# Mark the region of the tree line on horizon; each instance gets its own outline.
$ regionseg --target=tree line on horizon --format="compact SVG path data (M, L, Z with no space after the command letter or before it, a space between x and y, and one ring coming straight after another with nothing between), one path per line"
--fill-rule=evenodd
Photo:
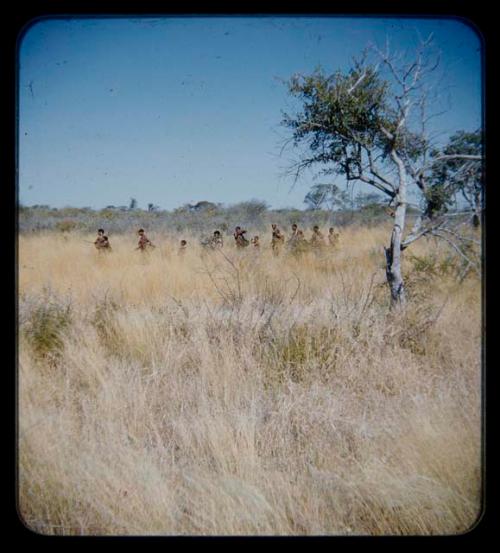
M141 209L136 203L133 207L109 205L98 210L88 207L69 207L57 208L46 205L20 206L18 216L18 231L23 232L33 232L45 230L93 232L101 226L105 226L108 232L117 233L126 232L136 226L145 226L155 232L182 232L188 230L195 232L207 232L216 228L227 234L231 234L236 225L261 227L275 222L279 225L286 228L295 222L302 226L311 227L315 225L332 225L342 227L355 224L360 225L373 225L389 220L386 207L375 194L359 192L352 200L341 204L332 205L327 199L320 201L317 197L317 185L313 185L305 196L305 209L289 208L271 209L265 201L254 199L227 205L204 201L193 204L185 204L172 210L154 209Z

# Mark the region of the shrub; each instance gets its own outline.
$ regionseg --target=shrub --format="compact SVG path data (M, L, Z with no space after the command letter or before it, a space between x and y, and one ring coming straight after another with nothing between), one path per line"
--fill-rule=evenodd
M332 329L323 327L317 329L304 325L294 328L282 336L274 336L269 345L265 345L262 351L263 358L272 360L272 364L269 368L268 375L270 382L281 382L285 379L291 379L294 383L302 382L309 378L318 378L317 370L312 374L314 370L328 365L331 360L331 355L333 350L332 345L335 335Z
M412 264L412 269L417 273L422 274L428 276L433 276L439 273L439 268L437 262L437 257L434 253L426 256L419 256L408 254L408 259Z
M62 334L71 322L71 304L63 306L55 302L44 302L40 303L30 311L27 316L23 326L24 334L28 340L37 356L43 358L58 356L61 352L63 348L63 341Z
M56 229L61 231L62 232L69 232L73 230L77 227L77 223L74 221L69 219L65 219L56 223Z

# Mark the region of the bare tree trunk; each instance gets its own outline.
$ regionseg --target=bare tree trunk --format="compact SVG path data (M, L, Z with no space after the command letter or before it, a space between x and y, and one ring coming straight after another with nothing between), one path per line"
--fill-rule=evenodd
M476 228L480 226L481 222L481 209L482 205L480 193L475 193L474 196L474 213L472 219L472 225Z
M391 295L391 307L403 306L406 300L405 293L404 284L401 271L401 254L400 243L401 241L399 229L395 226L392 233L390 246L385 248L386 262L386 275Z
M391 236L390 246L385 248L386 262L386 275L391 295L391 307L401 307L405 305L406 299L401 267L401 248L403 233L405 226L405 221L407 205L406 198L406 191L407 185L404 164L395 151L391 151L391 157L398 166L399 178L399 185L398 192L395 198L395 205L394 224Z

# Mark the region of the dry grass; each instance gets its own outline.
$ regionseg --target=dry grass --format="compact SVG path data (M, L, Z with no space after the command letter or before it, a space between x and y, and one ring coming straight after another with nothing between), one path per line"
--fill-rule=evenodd
M345 231L340 250L330 255L272 258L265 239L259 256L250 250L239 256L228 244L224 254L204 255L191 236L150 236L159 246L149 256L133 251L135 238L112 237L113 253L101 256L87 242L93 236L21 235L19 243L19 478L19 509L28 527L49 534L153 535L308 535L453 534L471 528L480 513L480 365L480 281L472 275L459 285L448 275L432 280L423 272L409 276L410 305L405 315L389 316L382 251L388 229ZM423 241L412 248L412 253L446 255L433 244ZM191 249L183 259L175 254L179 238L187 238Z

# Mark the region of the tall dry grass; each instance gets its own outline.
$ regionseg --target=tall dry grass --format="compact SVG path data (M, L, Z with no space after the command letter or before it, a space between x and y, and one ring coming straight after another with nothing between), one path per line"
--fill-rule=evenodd
M472 274L460 284L446 270L446 251L433 242L417 242L411 252L423 258L435 255L434 268L415 270L408 254L405 264L410 302L405 314L389 314L382 248L387 239L387 228L345 231L339 250L321 255L272 257L265 239L260 254L250 250L239 256L229 243L223 254L205 254L192 236L152 236L158 247L147 256L135 251L135 237L115 236L111 255L99 255L87 241L93 236L21 235L19 241L19 511L27 526L45 534L158 535L324 535L451 534L465 532L477 520L481 505L481 366L480 281ZM182 259L176 252L179 238L187 238L191 250Z

